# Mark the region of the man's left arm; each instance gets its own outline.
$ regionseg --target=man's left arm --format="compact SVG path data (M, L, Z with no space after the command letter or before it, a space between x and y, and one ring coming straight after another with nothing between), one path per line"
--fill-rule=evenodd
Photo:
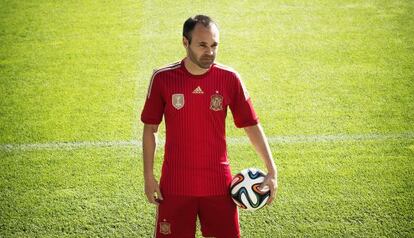
M268 201L269 205L273 201L276 196L278 187L277 182L277 169L272 156L269 144L262 128L260 124L257 125L245 127L244 128L245 131L256 151L264 162L266 166L268 173L264 181L261 186L262 188L268 186L271 192L271 195Z

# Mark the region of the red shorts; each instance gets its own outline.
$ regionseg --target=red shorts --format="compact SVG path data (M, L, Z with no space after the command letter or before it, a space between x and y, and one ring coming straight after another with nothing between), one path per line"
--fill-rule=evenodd
M226 238L240 238L240 233L238 211L236 206L230 196L193 197L185 196L179 196L165 195L163 200L158 207L156 228L155 233L156 238L166 237L171 238L194 238L196 231L196 221L198 215L200 222L202 235L205 237Z

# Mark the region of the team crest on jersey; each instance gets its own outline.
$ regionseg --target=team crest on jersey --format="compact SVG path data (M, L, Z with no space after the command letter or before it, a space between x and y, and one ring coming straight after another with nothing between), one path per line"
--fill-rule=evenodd
M172 97L172 104L177 110L181 110L179 109L183 108L185 102L184 99L184 94L173 94Z
M212 95L211 98L210 109L214 111L219 111L223 110L223 96L219 95L217 91L216 94Z
M166 221L164 218L163 222L160 222L160 233L164 235L168 235L171 234L171 224L167 222Z

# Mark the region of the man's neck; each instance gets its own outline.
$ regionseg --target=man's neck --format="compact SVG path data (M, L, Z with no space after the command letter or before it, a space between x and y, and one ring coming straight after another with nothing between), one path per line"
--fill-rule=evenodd
M205 69L200 67L192 62L190 58L189 60L189 57L186 57L184 60L184 65L187 70L190 74L197 75L201 75L207 72L210 69Z

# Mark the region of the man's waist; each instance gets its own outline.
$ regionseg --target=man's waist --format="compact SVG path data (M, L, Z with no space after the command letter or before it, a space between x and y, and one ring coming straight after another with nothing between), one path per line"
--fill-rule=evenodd
M172 168L180 170L195 170L193 169L200 170L218 170L218 172L222 172L224 170L229 170L229 162L227 156L217 157L204 157L196 155L189 157L180 156L174 157L176 156L169 156L167 154L164 158L163 167Z
M163 167L160 184L163 193L181 195L203 196L222 195L228 193L231 180L231 172L228 165L220 169L203 169L173 168Z

